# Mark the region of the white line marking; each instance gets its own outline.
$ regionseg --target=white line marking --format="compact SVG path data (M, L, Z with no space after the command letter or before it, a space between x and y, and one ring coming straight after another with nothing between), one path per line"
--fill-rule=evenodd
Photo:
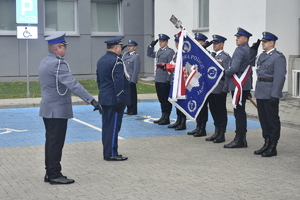
M102 132L102 129L95 126L87 123L78 119L74 118L70 118L73 120L85 125L89 127L99 131ZM118 135L118 139L125 139L121 137L119 136Z
M20 132L29 131L27 129L23 130L19 130L7 128L0 128L0 131L4 130L3 131L5 132L0 132L0 134L5 134L13 132Z

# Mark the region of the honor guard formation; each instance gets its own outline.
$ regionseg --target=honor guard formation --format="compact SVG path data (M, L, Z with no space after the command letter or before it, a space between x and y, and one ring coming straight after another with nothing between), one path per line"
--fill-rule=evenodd
M42 94L42 99L40 105L40 115L44 120L46 138L45 145L45 174L44 181L53 184L70 184L76 182L63 174L60 162L66 135L68 119L73 118L71 95L73 93L92 106L101 114L102 128L103 160L108 161L124 161L129 159L118 152L118 134L121 128L123 115L137 115L138 111L136 86L142 63L138 52L138 42L130 39L127 44L123 45L123 36L114 37L105 41L106 53L98 59L96 73L99 92L98 97L98 103L75 79L71 72L70 67L64 58L69 44L65 38L65 33L58 33L45 38L48 43L49 54L41 61L39 68L39 78ZM208 40L208 37L201 33L195 33L194 38L205 50L225 71L216 86L206 99L196 119L196 128L186 134L195 137L202 137L207 136L206 127L208 120L208 110L210 110L215 128L213 134L204 140L214 143L225 143L225 135L228 121L226 104L227 94L231 94L233 100L235 123L235 136L233 140L224 146L224 148L248 148L246 136L247 130L247 115L245 110L246 100L251 99L252 77L252 67L256 68L257 77L254 95L257 102L257 109L262 131L262 147L253 153L265 157L277 156L276 147L280 137L279 100L282 96L282 91L287 71L285 56L274 47L279 37L269 32L263 32L262 37L250 47L248 43L252 34L246 30L239 27L236 34L236 48L231 56L223 50L227 38L222 35L216 34L212 35L212 40ZM153 122L158 125L168 125L167 128L172 128L176 131L186 130L186 115L176 107L177 118L174 124L170 124L170 114L172 110L172 105L168 100L176 64L177 52L168 46L169 36L165 34L158 34L158 39L154 40L147 48L147 56L155 59L155 87L160 106L161 117ZM180 38L178 34L173 35L177 51ZM259 56L256 56L261 42L263 51ZM212 45L212 53L206 49ZM127 52L121 53L127 46ZM155 50L157 42L159 47Z
M235 35L236 39L236 48L232 56L223 50L227 38L220 35L214 34L211 41L208 41L208 37L201 33L194 33L194 39L224 68L224 74L218 84L210 94L204 103L196 119L196 128L186 133L195 137L202 137L207 135L206 128L206 124L208 120L208 109L210 110L214 123L215 129L214 134L204 140L219 143L225 142L225 136L227 124L227 111L226 104L227 94L230 92L234 103L235 131L236 135L230 143L224 145L224 148L244 148L248 147L246 136L247 130L247 115L245 109L246 100L252 98L250 91L252 87L252 67L256 67L258 77L256 82L255 95L257 102L257 108L260 122L262 129L262 135L265 141L262 148L253 153L265 157L277 156L277 152L276 148L280 135L279 100L282 96L282 91L285 80L286 72L286 60L284 55L275 49L275 43L278 38L273 33L267 32L262 33L263 37L256 42L250 47L248 43L252 34L239 26ZM154 122L160 125L170 124L169 118L169 114L172 108L170 104L167 100L170 88L170 78L174 72L177 54L167 46L170 38L167 34L159 34L157 40L152 41L147 50L147 55L152 58L155 58L156 65L155 84L157 94L161 107L162 116ZM186 117L180 110L176 108L177 119L174 124L169 125L168 128L173 128L176 130L186 130ZM174 38L176 50L178 48L179 36L176 34ZM263 53L257 56L257 54L260 43L262 43ZM213 53L206 50L213 43ZM155 52L154 47L158 41L160 48ZM235 89L239 87L240 90Z

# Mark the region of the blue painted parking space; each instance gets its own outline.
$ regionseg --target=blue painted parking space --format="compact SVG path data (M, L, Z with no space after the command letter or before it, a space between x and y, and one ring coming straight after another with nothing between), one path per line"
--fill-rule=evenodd
M3 147L29 146L34 145L43 145L45 141L45 133L43 121L41 117L39 117L39 107L34 107L32 108L0 109L0 148ZM190 120L187 121L187 130L177 131L167 128L168 125L157 125L152 122L160 117L160 106L158 102L142 102L138 104L138 115L124 115L122 126L119 136L122 139L148 137L154 137L186 134L186 132L195 129L196 123ZM66 143L95 141L101 141L101 132L102 128L101 117L98 112L93 112L93 107L89 105L81 105L77 106L73 106L74 118L68 121L68 128L67 132ZM228 120L227 131L231 131L235 130L235 120L233 116L228 115ZM248 120L248 129L260 129L260 125L258 121ZM214 127L212 118L210 115L207 125L207 132L214 132ZM171 123L174 123L176 119L176 111L174 106L171 115Z

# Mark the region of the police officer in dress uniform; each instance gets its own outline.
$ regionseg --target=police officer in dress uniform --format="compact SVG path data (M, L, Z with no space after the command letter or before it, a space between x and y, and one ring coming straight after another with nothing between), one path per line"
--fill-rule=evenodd
M45 156L46 174L44 178L44 182L50 182L50 184L67 184L74 183L74 179L69 179L61 173L61 164L60 164L67 128L68 119L73 117L71 93L73 93L81 98L87 103L91 103L95 108L94 110L99 110L100 108L96 100L83 88L81 84L77 82L71 73L68 63L63 58L66 52L68 44L65 39L65 33L58 33L45 38L48 43L49 54L41 62L39 68L39 79L42 95L42 99L40 105L40 110L39 114L43 119L46 131Z
M229 68L225 70L225 74L229 79L235 74L240 78L250 63L250 57L251 59L250 51L250 47L248 43L249 38L253 35L244 29L239 27L236 34L235 33L236 39L236 43L237 47L234 52L232 58L232 62ZM235 121L236 123L236 131L235 129L236 134L234 140L228 144L224 145L224 148L237 148L248 147L246 139L247 125L247 117L245 107L246 100L250 93L252 82L251 74L250 73L242 88L242 105L237 104L234 110ZM229 83L229 92L230 90L234 98L234 91L236 86L232 80Z
M205 139L208 141L212 141L215 143L220 143L225 141L225 135L227 124L227 113L226 102L228 90L228 83L229 79L223 76L217 86L208 97L208 101L210 110L214 121L215 129L215 133L211 136ZM231 58L227 52L223 51L224 43L227 39L225 37L218 35L213 35L213 49L215 52L211 53L215 59L225 70L229 68L231 62Z
M160 119L154 121L154 123L158 123L159 125L163 125L170 124L170 119L169 117L172 109L172 105L168 100L169 93L170 89L170 83L172 75L170 74L165 70L158 67L156 68L155 79L155 85L158 98L159 101L161 106L162 115ZM158 35L159 39L152 41L147 50L147 56L156 59L156 64L163 63L170 63L172 60L174 54L174 50L169 47L168 46L168 40L170 39L168 35L164 34L160 34ZM160 48L157 52L154 51L154 47L159 40L159 44Z
M130 77L130 94L131 104L127 106L127 110L126 114L131 115L136 115L137 113L137 92L136 85L141 65L141 62L140 57L136 51L138 44L138 43L132 40L129 40L127 45L128 51L123 54L122 59L124 62L127 71Z
M255 151L254 154L259 155L263 157L267 157L276 156L277 154L276 146L278 141L280 137L280 129L281 127L279 115L279 100L282 96L282 90L284 85L286 72L286 58L281 52L277 51L275 47L275 43L278 38L273 34L269 32L263 32L262 45L264 51L259 57L257 61L257 80L256 84L255 95L257 102L257 107L258 111L259 119L262 129L262 135L265 141L264 146L260 149Z
M193 135L195 137L199 137L206 136L206 124L208 120L208 105L207 107L208 101L206 100L203 105L198 116L197 115L196 122L197 123L196 127L197 128L192 131L186 133L189 135ZM206 49L208 47L212 44L212 41L207 41L208 37L201 33L195 33L195 40Z
M176 109L177 118L175 122L175 123L168 126L168 128L175 128L175 130L185 130L186 128L186 117L177 107ZM179 39L179 37L177 33L176 35L175 33L174 38L176 49L178 49ZM176 52L173 57L173 58L171 62L172 64L176 65L177 53L178 52Z
M97 63L97 80L99 92L99 104L103 107L102 124L102 134L103 152L104 160L109 161L123 161L128 159L128 157L124 157L118 153L118 134L121 128L123 114L126 105L130 105L130 101L129 76L123 63L122 59L120 57L122 49L122 40L123 36L119 36L112 38L105 41L107 45L107 50L106 54L99 59Z

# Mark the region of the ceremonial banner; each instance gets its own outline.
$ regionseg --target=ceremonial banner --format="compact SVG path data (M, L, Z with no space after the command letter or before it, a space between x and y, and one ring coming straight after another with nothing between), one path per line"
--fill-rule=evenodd
M223 75L223 69L221 65L211 56L209 52L205 49L184 29L181 30L180 35L174 77L169 95L169 101L174 105L188 117L193 120L195 120L200 112L203 104L209 95L217 85L221 79Z

